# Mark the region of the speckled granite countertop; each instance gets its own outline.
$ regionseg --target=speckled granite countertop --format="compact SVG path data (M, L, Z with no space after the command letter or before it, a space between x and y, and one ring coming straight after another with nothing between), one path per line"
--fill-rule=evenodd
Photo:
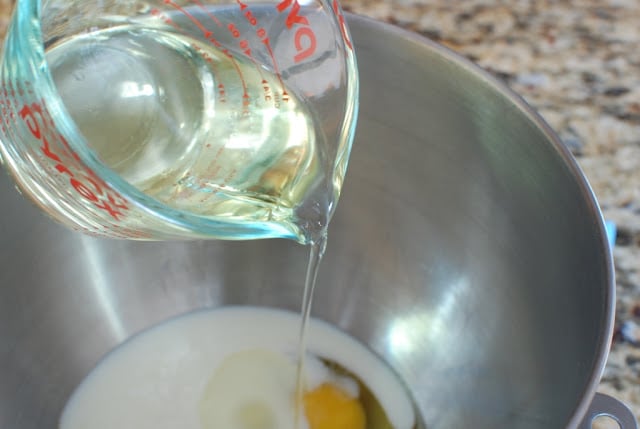
M618 231L614 252L617 280L617 311L616 330L609 361L599 390L626 402L640 419L640 0L573 0L569 1L529 0L341 0L345 9L395 24L422 34L463 54L502 79L538 110L572 151L593 187L602 207L605 218L616 223Z
M345 9L398 25L425 35L465 55L502 79L532 104L558 133L577 158L593 187L607 219L617 223L618 234L614 251L618 292L616 332L608 365L599 389L626 402L640 419L640 0L341 0ZM0 0L0 35L4 33L12 1Z

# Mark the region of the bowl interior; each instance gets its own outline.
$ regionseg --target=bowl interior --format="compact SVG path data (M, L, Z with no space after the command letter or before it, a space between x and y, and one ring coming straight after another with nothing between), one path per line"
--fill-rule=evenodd
M384 358L406 382L429 428L561 428L578 422L602 369L611 330L613 299L611 268L598 209L585 180L552 134L522 102L476 68L443 49L391 27L356 17L349 17L361 74L361 115L344 191L331 228L327 253L321 269L313 314L342 328ZM308 250L285 241L161 243L139 243L97 239L70 232L52 222L15 192L7 177L0 178L2 205L0 228L0 427L28 429L53 428L70 393L106 352L135 333L170 317L201 308L228 305L260 305L298 310Z

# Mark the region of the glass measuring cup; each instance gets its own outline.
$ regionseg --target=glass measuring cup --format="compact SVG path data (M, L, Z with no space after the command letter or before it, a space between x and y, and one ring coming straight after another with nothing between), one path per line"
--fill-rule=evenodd
M0 157L21 190L57 221L89 234L136 239L220 238L225 239L290 238L306 244L317 239L334 211L346 169L357 115L358 78L350 37L337 0L283 0L265 1L237 0L163 0L141 1L111 0L18 0L6 40L0 72L2 121L0 133Z

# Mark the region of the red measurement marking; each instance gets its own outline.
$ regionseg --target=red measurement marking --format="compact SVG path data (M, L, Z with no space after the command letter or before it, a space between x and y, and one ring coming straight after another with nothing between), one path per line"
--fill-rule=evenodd
M250 53L245 52L249 57L253 63L260 76L260 79L264 81L264 77L262 67L250 54Z
M234 23L229 23L227 26L227 28L234 38L239 38L240 36L240 32Z
M211 37L213 33L209 30L196 18L185 9L177 4L170 0L164 0L164 3L171 6L189 18L202 32L205 38Z
M218 75L218 70L216 62L212 56L206 51L198 45L194 43L191 43L190 46L201 55L204 60L210 65L213 70L214 75Z
M271 88L269 87L269 83L264 78L261 83L262 83L263 88L264 92L264 98L266 102L271 101L273 97L272 96Z
M219 101L223 103L227 102L226 101L226 93L224 85L221 82L218 86L219 94Z
M259 74L261 79L264 79L264 74L263 76L262 68L252 55L252 51L249 47L249 43L246 39L242 39L239 43L241 49L242 49L244 54L251 60Z
M274 71L278 79L283 92L283 97L288 95L285 88L276 59L272 49L268 38L264 38L262 41L265 46L270 57L274 68Z
M240 47L243 52L252 62L259 73L261 78L263 78L262 69L252 56L252 52L249 46L249 42L245 39L243 39L238 42ZM230 32L232 36L236 39L240 38L241 33L237 26L233 23L229 23L227 26L228 31Z
M229 53L225 50L228 54L228 55L232 62L237 72L242 84L243 90L243 104L242 102L243 108L243 113L244 115L248 114L248 109L250 102L249 96L248 92L245 78L234 57Z
M156 8L155 8L151 10L151 15L157 17L167 24L173 26L175 29L184 34L184 30L176 23L166 14L160 10Z
M219 75L218 70L216 62L209 54L209 53L204 50L199 46L192 42L191 47L203 56L201 57L210 65L213 70L214 75ZM221 82L218 86L219 102L224 103L226 102L226 94L224 85Z
M215 46L219 48L222 48L222 44L216 39L217 38L211 37L208 41L212 43Z
M249 97L245 78L236 60L231 52L227 49L223 48L222 51L231 61L240 79L243 89L243 99L248 99ZM224 90L224 88L221 89Z
M334 13L338 18L343 39L348 47L353 51L353 47L349 37L348 32L346 25L344 16L340 7L337 0L333 0L333 9Z
M243 52L249 56L251 55L251 50L249 47L249 42L245 39L244 39L239 42L240 47L243 51Z
M253 15L252 11L247 9L248 5L244 3L240 0L236 0L240 7L240 11L245 11L244 16L248 23L253 27L257 26L258 22L257 18ZM252 55L251 49L249 47L249 43L245 40L240 42L241 48L246 55L250 57L264 82L264 77L263 73L262 68L255 60ZM256 32L256 36L260 39L266 38L266 32L263 28L259 28Z
M211 13L197 0L191 0L203 11L204 11L207 16L219 26L222 26L221 22Z
M251 10L247 10L244 14L245 18L251 26L255 27L258 23L258 21L253 14ZM265 38L267 33L263 28L259 28L256 32L257 37L261 39ZM236 1L240 6L241 11L246 9L248 6L239 0Z
M255 18L250 10L247 10L244 15L249 24L253 26L256 26L258 22L257 18Z

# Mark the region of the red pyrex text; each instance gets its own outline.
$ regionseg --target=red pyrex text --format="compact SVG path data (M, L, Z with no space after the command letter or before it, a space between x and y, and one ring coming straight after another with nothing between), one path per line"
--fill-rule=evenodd
M64 137L57 132L53 120L45 106L44 100L40 103L25 104L20 110L19 114L34 138L38 139L41 143L40 149L47 159L54 163L56 170L62 175L67 177L72 188L82 197L92 203L95 207L104 211L112 218L117 221L122 219L129 208L125 200L111 189L92 171L84 166L76 153L72 150ZM59 148L55 151L53 147Z

